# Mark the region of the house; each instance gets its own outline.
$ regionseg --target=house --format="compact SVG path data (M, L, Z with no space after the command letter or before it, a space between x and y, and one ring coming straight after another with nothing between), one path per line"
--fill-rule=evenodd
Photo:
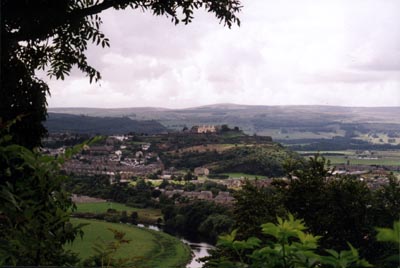
M135 158L140 158L141 160L144 156L143 152L141 151L137 151L135 154Z
M113 147L111 146L90 146L89 149L90 154L93 155L100 155L109 154L113 151Z
M208 176L210 172L209 169L202 167L198 167L194 169L194 174L197 176Z
M222 204L230 204L234 202L235 198L228 192L220 191L218 195L214 198L214 202Z

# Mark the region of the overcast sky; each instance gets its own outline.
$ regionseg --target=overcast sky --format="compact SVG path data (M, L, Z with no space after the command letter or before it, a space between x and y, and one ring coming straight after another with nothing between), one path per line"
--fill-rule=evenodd
M354 106L400 106L400 0L279 0L244 0L241 16L242 26L229 29L224 27L210 14L198 10L193 24L176 26L166 17L155 17L150 14L132 10L118 11L109 10L101 14L104 22L102 29L111 42L111 47L106 49L91 47L88 52L89 62L103 74L102 82L90 84L88 78L76 71L64 81L48 80L51 90L50 107L139 107L148 106L180 108L219 103L266 105L283 105L306 104Z

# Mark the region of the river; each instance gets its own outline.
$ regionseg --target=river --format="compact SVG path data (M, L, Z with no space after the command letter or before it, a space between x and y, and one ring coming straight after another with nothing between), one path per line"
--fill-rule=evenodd
M201 262L197 259L209 256L208 250L215 248L212 245L204 242L194 242L187 238L185 238L174 235L178 238L183 242L188 245L191 249L192 254L192 258L191 262L187 264L186 268L201 268L204 263L205 262ZM146 228L153 230L159 231L163 231L162 229L157 226L153 225L147 225L139 224L136 226Z

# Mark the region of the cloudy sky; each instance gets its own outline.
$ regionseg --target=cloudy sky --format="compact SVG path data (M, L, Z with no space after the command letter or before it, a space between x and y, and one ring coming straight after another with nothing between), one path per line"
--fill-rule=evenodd
M400 0L279 0L243 0L243 10L240 15L242 26L229 29L224 27L210 14L198 10L193 24L176 26L166 17L155 17L150 14L132 10L118 11L109 10L101 14L104 22L101 28L111 41L111 47L106 49L91 47L87 53L91 64L101 72L103 77L101 82L91 84L83 74L75 72L64 81L47 80L51 88L50 107L139 107L148 106L180 108L219 103L266 105L281 105L308 104L354 106L400 106Z

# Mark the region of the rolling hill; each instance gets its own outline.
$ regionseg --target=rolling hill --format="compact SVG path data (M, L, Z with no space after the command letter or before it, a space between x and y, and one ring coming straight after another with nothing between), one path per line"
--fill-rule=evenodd
M249 134L265 135L281 141L308 139L331 139L335 137L352 137L375 143L387 143L394 138L395 143L400 144L400 107L352 107L330 106L259 106L228 104L217 104L184 109L153 108L149 107L106 109L96 108L52 108L48 110L52 113L61 113L99 117L109 116L124 117L139 121L154 120L160 123L165 127L172 130L180 130L186 126L216 124L227 124L231 126L238 126L245 132Z
M56 113L49 113L48 120L44 123L50 133L60 133L67 132L74 133L97 134L103 135L124 134L131 132L139 133L156 134L164 132L168 129L155 120L143 120L141 121L133 120L127 117L99 117L79 115Z

